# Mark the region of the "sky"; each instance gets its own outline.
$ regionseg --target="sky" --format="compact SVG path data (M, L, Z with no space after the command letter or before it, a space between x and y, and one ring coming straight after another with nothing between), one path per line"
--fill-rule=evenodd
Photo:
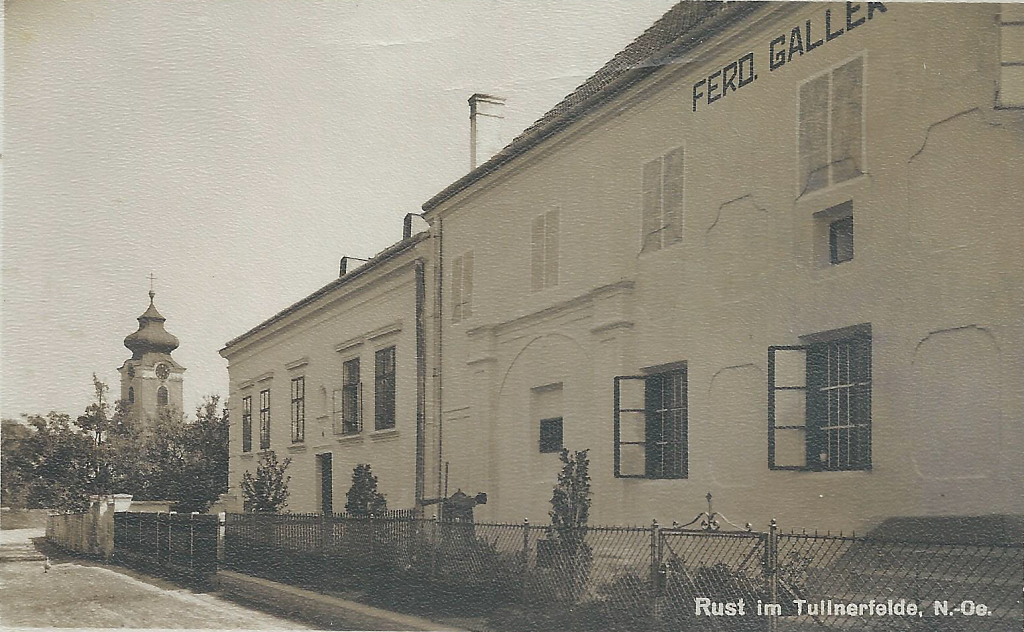
M230 340L337 277L340 256L368 257L400 239L403 217L469 170L469 96L477 91L505 96L507 141L533 122L661 16L674 0L442 0L438 1L214 0L6 0L4 20L2 246L0 253L0 415L7 418L58 411L77 416L91 400L93 372L119 394L118 367L131 355L122 343L148 305L149 274L155 275L156 304L182 345L172 355L185 369L184 407L189 412L209 393L227 397L227 363L217 352Z

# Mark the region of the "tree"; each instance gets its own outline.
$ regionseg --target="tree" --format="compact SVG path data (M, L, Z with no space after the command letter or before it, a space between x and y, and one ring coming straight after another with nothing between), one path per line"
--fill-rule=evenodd
M285 472L291 461L290 457L279 463L274 450L262 454L257 467L257 472L254 477L250 471L245 471L241 484L241 489L247 504L251 511L262 513L278 513L286 506L290 476L286 476Z
M386 497L377 490L378 478L373 475L369 464L360 464L355 466L352 476L352 484L346 495L347 499L345 508L348 513L362 516L380 514L386 511Z
M586 541L587 524L591 502L588 450L578 451L571 454L564 447L560 454L562 466L551 500L552 508L549 513L551 520L551 529L558 548L560 564L569 575L570 586L575 597L579 596L586 584L592 559L592 551Z
M97 492L96 484L98 465L95 437L83 433L72 425L69 415L52 412L45 418L38 416L29 417L28 421L35 429L35 433L26 440L24 459L26 502L29 507L41 507L64 510L84 511L89 505L89 495Z
M96 397L96 401L86 407L85 413L77 418L77 424L82 430L93 433L96 444L102 444L110 425L109 413L110 407L107 398L108 386L97 377L95 372L92 377Z

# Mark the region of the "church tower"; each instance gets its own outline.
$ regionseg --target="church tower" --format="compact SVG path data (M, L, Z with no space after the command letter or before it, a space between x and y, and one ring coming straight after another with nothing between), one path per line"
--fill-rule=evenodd
M121 398L131 405L132 413L142 420L155 418L161 410L170 409L183 412L183 374L186 369L174 361L170 353L180 345L178 339L164 329L165 318L158 312L153 301L155 294L151 289L149 293L150 301L148 309L138 318L139 329L124 339L124 344L133 354L118 370L121 375Z

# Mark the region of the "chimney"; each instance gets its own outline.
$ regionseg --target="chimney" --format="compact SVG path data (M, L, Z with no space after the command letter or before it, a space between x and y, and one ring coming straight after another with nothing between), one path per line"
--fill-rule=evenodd
M347 274L350 260L351 261L367 262L367 259L360 258L348 256L343 256L340 261L339 270L339 277L343 277Z
M476 93L469 98L471 127L470 132L470 166L471 170L483 163L500 151L503 147L503 127L505 99L487 94Z

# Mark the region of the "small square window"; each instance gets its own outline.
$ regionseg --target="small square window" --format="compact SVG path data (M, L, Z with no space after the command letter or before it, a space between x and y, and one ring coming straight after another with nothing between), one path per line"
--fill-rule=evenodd
M539 451L542 453L548 453L559 452L563 449L562 417L540 420L540 428Z
M852 260L854 256L854 231L853 218L852 215L829 223L830 262L834 265Z

